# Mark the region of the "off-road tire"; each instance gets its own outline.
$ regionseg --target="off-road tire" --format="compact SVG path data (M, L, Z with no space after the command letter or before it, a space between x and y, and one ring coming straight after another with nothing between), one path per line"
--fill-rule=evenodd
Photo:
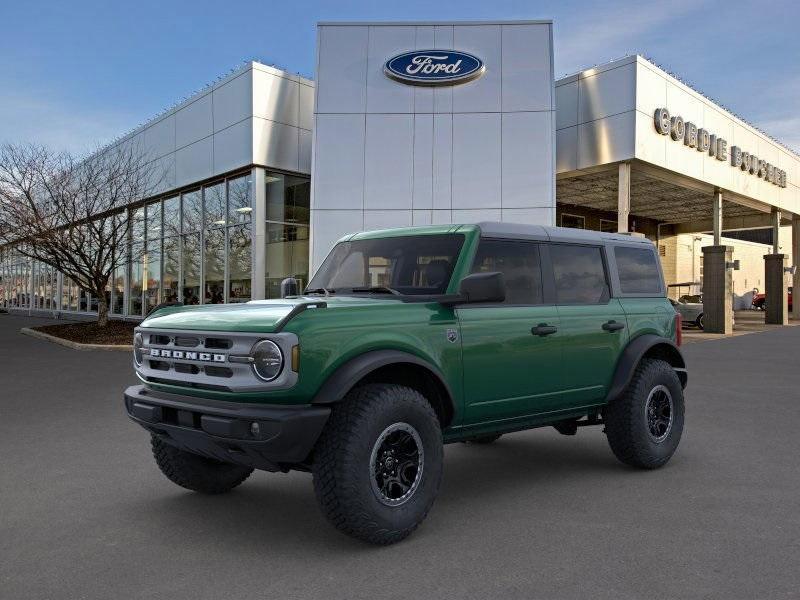
M604 410L605 432L612 451L621 462L638 468L653 469L663 466L671 457L676 450L682 434L684 422L684 401L681 383L673 368L666 361L646 358L641 361L624 393L610 403ZM663 386L668 390L672 400L672 417L671 426L664 440L656 443L648 430L648 421L645 413L648 395L659 386Z
M443 448L440 422L427 399L413 389L399 385L371 384L353 389L341 402L334 405L329 419L315 447L313 467L314 489L323 514L338 529L346 534L370 543L384 545L395 543L409 536L426 517L438 493L442 472ZM373 474L370 467L372 454L382 434L391 426L400 423L408 424L416 430L422 445L422 469L418 484L406 501L398 506L388 506L379 499L378 491L373 490Z
M497 441L503 434L491 434L493 435L488 435L476 437L465 440L466 443L473 444L480 444L482 445L491 444Z
M214 460L181 450L165 442L155 435L151 435L152 451L156 462L162 473L173 483L190 490L207 494L218 494L227 492L239 485L250 476L254 469L246 467Z

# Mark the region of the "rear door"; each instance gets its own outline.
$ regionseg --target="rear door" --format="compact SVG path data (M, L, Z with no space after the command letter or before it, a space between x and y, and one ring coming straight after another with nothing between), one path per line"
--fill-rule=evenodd
M495 421L507 421L541 411L541 407L550 403L560 390L559 370L561 361L560 326L557 308L552 303L552 289L548 289L542 279L539 243L513 240L481 239L472 268L473 272L502 272L506 281L507 295L504 303L460 306L457 311L461 326L465 398L465 425Z
M626 315L618 299L611 298L608 271L603 245L562 244L554 243L547 246L546 254L551 268L562 337L562 350L563 362L561 372L563 380L564 392L552 409L564 409L600 403L609 389L618 358L628 339Z

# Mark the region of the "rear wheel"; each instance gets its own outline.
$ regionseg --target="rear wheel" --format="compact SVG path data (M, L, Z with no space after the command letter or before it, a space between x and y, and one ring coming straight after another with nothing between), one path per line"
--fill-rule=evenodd
M684 403L682 386L672 366L662 360L643 359L638 366L630 383L624 393L609 404L604 411L605 429L610 447L619 460L631 466L650 469L661 467L669 460L676 450L682 434L684 421Z
M342 402L333 406L331 416L316 446L313 468L314 488L323 513L334 526L348 535L376 544L391 544L404 539L424 520L437 495L441 479L443 452L441 428L437 417L428 401L415 390L399 385L373 384L353 389Z
M157 464L164 475L175 484L190 490L208 494L218 494L227 492L240 484L249 477L254 469L234 464L221 462L181 450L165 442L153 434L151 440L153 454Z
M701 329L702 331L704 328L704 314L702 313L697 317L696 322L697 327Z

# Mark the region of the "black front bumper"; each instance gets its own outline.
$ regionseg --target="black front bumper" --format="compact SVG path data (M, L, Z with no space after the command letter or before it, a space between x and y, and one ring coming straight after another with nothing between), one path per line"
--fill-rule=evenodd
M142 385L126 388L124 395L126 409L131 419L166 442L184 450L210 458L270 471L284 470L292 465L301 465L306 461L330 414L330 407L306 405L298 406L263 405L216 401L151 390Z

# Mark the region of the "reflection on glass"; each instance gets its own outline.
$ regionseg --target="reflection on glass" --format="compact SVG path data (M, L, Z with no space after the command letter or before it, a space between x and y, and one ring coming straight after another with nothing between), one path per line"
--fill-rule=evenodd
M111 313L119 315L123 314L124 298L124 266L120 266L115 269L113 276L113 288L114 292L113 301L111 308Z
M138 208L130 212L131 223L132 239L135 242L144 241L145 213L144 208Z
M272 221L290 223L309 223L310 191L310 182L308 178L272 173L267 173L266 180L266 221Z
M230 225L241 223L248 223L251 221L252 213L250 194L250 174L244 176L229 180L228 185L229 211L228 221Z
M168 198L163 201L163 230L165 236L169 236L178 235L180 232L180 198L176 196L177 197Z
M163 272L162 276L163 284L163 302L175 302L178 300L179 282L179 237L170 237L163 240Z
M183 292L183 303L189 305L200 304L200 234L196 233L182 236L183 246L183 280L182 284Z
M284 278L292 276L299 280L299 289L304 289L308 282L309 230L307 225L288 225L267 223L267 232L266 261L267 266L266 281L266 298L280 298L280 283Z
M204 262L205 275L204 298L204 303L209 304L224 303L224 279L225 229L213 229L206 232L205 237Z
M199 231L201 227L202 217L202 206L200 189L182 194L183 208L182 214L183 224L183 232L190 232Z
M147 239L151 240L160 238L162 235L161 208L161 202L155 202L147 205L146 208L146 233Z
M205 223L206 227L218 227L227 225L226 214L225 187L224 181L219 183L205 187L203 191L205 204Z
M147 247L147 251L143 257L145 293L145 314L160 303L161 258L161 244L160 240L148 242Z
M130 265L128 314L132 316L142 315L142 302L143 282L142 263L143 245L139 243L132 244L132 260Z
M229 265L229 303L244 302L251 300L251 274L252 268L250 228L247 224L229 228L229 251L228 255Z

